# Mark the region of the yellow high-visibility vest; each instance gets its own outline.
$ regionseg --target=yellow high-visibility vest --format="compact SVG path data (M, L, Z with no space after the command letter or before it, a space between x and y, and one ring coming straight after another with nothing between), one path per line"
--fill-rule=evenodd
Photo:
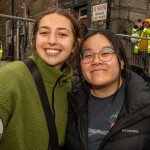
M0 45L0 60L2 57L3 53L2 42Z

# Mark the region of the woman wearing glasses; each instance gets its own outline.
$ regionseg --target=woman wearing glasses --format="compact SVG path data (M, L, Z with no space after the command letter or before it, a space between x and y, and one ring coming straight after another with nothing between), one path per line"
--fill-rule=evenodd
M81 69L83 79L75 88L69 95L69 117L67 130L66 137L66 149L71 150L130 150L128 149L137 150L148 150L150 146L150 82L145 81L142 77L131 71L125 54L125 51L120 41L116 35L111 32L107 30L101 30L90 33L82 40L80 49L79 54L79 72Z

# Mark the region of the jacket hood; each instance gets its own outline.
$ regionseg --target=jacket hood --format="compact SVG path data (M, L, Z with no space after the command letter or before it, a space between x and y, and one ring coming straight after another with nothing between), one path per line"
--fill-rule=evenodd
M130 107L132 103L135 107L136 103L137 105L139 108L139 109L143 109L141 108L144 107L148 105L150 105L150 87L149 82L146 81L138 75L136 73L132 72L131 78L129 79L130 81L127 87L127 94L128 98L126 98L130 100Z

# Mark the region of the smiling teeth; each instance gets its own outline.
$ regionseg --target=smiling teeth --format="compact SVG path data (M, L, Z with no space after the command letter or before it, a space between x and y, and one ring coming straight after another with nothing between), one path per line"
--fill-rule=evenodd
M60 52L57 50L47 50L45 51L52 54L56 54Z

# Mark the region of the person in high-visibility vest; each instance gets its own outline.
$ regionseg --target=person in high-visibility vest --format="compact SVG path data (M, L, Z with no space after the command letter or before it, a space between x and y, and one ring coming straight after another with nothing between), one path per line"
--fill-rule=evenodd
M133 58L133 64L138 65L139 65L139 49L138 45L139 43L139 39L137 38L131 38L131 42L134 43ZM134 21L134 25L132 31L132 36L136 37L140 37L143 30L143 26L142 21L141 19L137 19L139 20Z
M140 39L139 42L138 47L139 47L141 62L141 64L140 64L143 68L145 72L149 74L150 72L150 67L149 69L150 64L150 60L149 62L150 56L150 40L146 40ZM146 19L145 21L144 19L143 26L144 28L141 35L142 38L150 38L150 19Z
M0 46L0 59L2 59L3 52L2 43L1 41Z
M143 28L142 20L140 19L139 19L134 22L134 26L132 30L132 36L138 35L136 36L140 37L141 36ZM134 46L134 53L137 54L138 54L139 50L138 43L139 45L139 39L135 38L131 38L131 43L132 41L135 45Z

